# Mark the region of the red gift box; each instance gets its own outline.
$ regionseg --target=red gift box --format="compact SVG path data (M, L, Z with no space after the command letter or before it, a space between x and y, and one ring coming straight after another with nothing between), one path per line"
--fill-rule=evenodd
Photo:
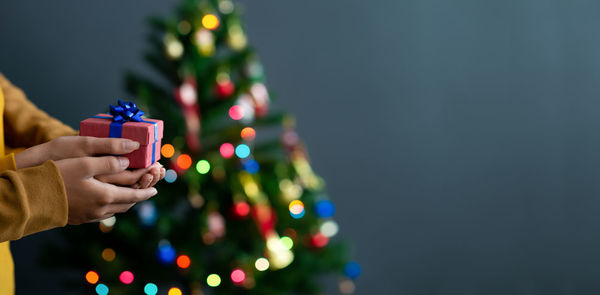
M84 120L80 122L80 136L108 137L118 137L110 133L120 130L120 137L130 139L140 143L140 148L131 153L122 156L126 157L130 160L129 168L144 168L148 167L160 159L161 140L163 136L163 121L145 118L140 122L131 121L121 122L113 122L113 116L109 114L99 114L95 116Z

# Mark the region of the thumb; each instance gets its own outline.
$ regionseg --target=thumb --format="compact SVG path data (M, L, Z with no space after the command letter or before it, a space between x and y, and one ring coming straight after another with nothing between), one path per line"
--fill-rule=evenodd
M117 173L123 171L127 168L129 164L129 160L124 157L105 156L103 157L88 157L82 158L85 162L83 166L85 168L86 176L90 177L98 175L107 174Z

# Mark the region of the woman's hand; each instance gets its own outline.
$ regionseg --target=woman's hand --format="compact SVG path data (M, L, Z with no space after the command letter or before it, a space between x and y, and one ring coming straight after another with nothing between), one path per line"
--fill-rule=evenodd
M132 171L126 170L118 173L99 175L95 176L95 178L103 182L124 186L130 186L133 188L146 188L154 186L158 181L164 178L165 174L165 169L162 164L157 162L146 168L137 169Z
M57 161L64 159L100 155L120 155L129 153L139 149L140 143L128 139L114 138L101 138L81 136L66 136L59 137L49 142L31 147L16 155L15 158L17 169L36 166L40 165L49 160Z
M68 224L77 224L98 221L112 216L116 213L125 212L138 202L146 200L155 195L158 191L154 188L136 189L117 186L99 181L95 177L101 175L119 174L125 170L129 164L128 158L120 157L107 156L103 157L83 157L59 160L55 162L61 174L66 189L68 201Z
M64 159L84 157L99 155L120 155L132 152L139 148L139 143L128 139L114 138L102 138L79 136L67 136L60 137L46 143L35 146L15 155L15 160L17 169L36 166L40 165L49 160L59 161ZM107 174L95 176L98 180L109 183L120 185L126 185L135 188L147 188L153 186L165 176L165 170L160 163L156 163L149 167L130 171L124 170L115 174Z

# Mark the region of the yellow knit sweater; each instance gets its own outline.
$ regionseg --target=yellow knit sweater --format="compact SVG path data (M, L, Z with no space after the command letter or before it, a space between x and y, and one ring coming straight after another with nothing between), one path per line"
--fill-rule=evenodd
M58 121L37 108L29 101L21 90L10 83L4 76L0 73L0 294L14 294L14 271L13 262L9 247L9 241L18 239L27 235L57 227L65 226L67 222L68 210L66 192L60 173L54 162L48 161L40 166L16 170L13 153L28 147L43 143L59 136L77 134L74 130Z

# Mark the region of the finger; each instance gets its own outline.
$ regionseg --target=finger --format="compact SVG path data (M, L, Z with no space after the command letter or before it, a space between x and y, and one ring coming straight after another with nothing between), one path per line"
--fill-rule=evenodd
M129 164L129 160L124 157L104 156L106 157L89 157L77 158L80 162L82 170L86 177L90 177L98 175L118 173L123 171L127 168Z
M164 179L164 178L166 174L166 170L165 168L161 168L160 180Z
M110 214L123 213L127 211L137 203L125 203L123 204L112 204L108 206L107 210Z
M154 168L149 172L152 174L153 178L152 182L148 185L151 186L155 186L160 179L160 168Z
M144 189L149 187L149 186L153 179L153 176L150 174L145 174L139 182L140 188Z
M103 185L109 189L112 199L112 204L116 204L135 203L146 200L153 196L157 194L157 190L154 188L145 188L135 189L127 187L122 187L103 183L98 182Z
M148 168L150 168L149 173L152 177L152 179L150 179L150 182L146 184L145 181L142 185L142 181L139 182L141 188L145 188L150 187L155 185L158 180L159 174L161 173L156 173L153 171L160 171L160 167L163 165L157 162L155 163Z
M115 154L117 155L126 154L138 149L140 145L138 142L127 139L119 138L106 138L88 137L84 136L79 139L81 145L83 150L89 155L98 155Z
M127 170L114 174L110 174L98 175L94 177L103 182L119 185L132 185L136 183L141 179L143 175L149 172L149 167L144 169L138 169L131 171Z

